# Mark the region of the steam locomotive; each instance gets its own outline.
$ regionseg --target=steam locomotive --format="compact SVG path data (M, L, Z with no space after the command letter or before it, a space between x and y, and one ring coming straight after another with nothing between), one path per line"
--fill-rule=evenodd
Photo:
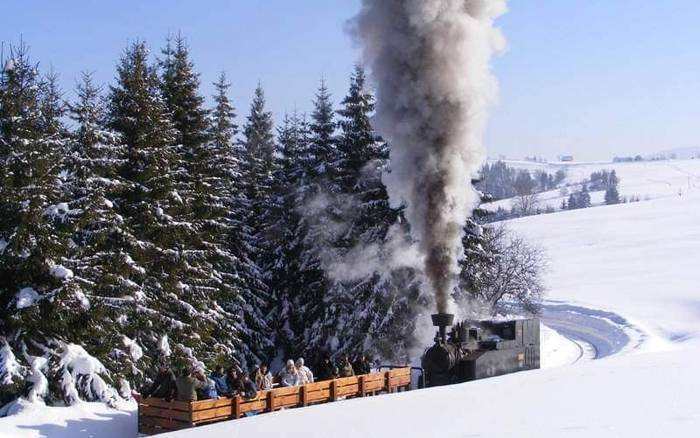
M435 344L427 349L422 358L422 365L425 375L424 386L430 387L463 382L526 370L536 369L540 367L539 322L537 318L506 321L463 321L454 325L454 315L445 313L432 314L432 322L438 329L435 338ZM448 326L454 326L448 336L447 331Z

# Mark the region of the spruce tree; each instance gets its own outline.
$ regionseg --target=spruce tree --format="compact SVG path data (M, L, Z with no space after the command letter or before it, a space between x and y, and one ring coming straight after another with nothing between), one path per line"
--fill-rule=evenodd
M135 339L145 346L151 360L156 359L163 336L167 335L176 342L176 351L185 356L197 355L204 360L215 358L219 351L230 349L226 314L197 282L205 274L198 271L198 266L189 264L193 253L198 253L200 249L189 247L196 229L192 222L179 220L182 213L182 196L177 192L179 147L176 143L178 133L170 119L161 91L156 69L149 64L147 47L142 43L135 43L128 49L117 67L117 84L110 89L109 127L121 135L125 148L125 161L118 173L127 185L118 202L118 211L125 219L125 260L130 266L129 279L135 287L129 292L136 305L136 313L130 316L129 327Z
M73 236L76 248L72 263L77 280L83 284L92 306L89 321L91 335L81 342L90 354L96 357L112 371L112 382L124 388L124 382L138 380L141 355L141 347L126 334L134 334L124 329L124 316L134 313L133 301L123 299L136 293L138 289L128 276L132 268L126 247L124 219L118 212L115 204L125 189L125 183L118 175L120 167L124 165L124 151L120 136L106 127L106 109L102 97L101 88L95 85L90 74L84 73L77 87L77 101L70 106L69 114L76 127L72 132L65 172L64 192L69 199Z
M247 270L249 274L242 296L243 317L242 338L252 355L249 359L260 362L272 354L273 345L267 317L271 303L268 280L262 267L269 264L270 250L268 233L274 220L270 207L273 201L273 175L276 164L272 114L266 110L264 92L260 83L255 92L243 131L243 144L245 151L243 166L245 177L245 191L249 209L245 216L248 240L245 244L248 248L247 254L249 266Z
M299 116L296 112L291 115L285 115L282 125L278 130L278 164L275 172L273 188L273 201L271 216L275 218L268 232L270 239L270 260L266 269L269 273L270 290L274 306L272 312L272 326L277 336L275 340L277 348L285 352L287 357L298 357L305 354L304 333L310 322L305 312L301 298L306 293L309 282L307 275L311 272L304 267L304 225L299 207L302 197L299 188L303 185L304 171L301 158L307 155L308 147L308 125L304 116Z
M300 155L301 175L296 197L296 208L301 214L296 234L300 240L298 244L300 270L297 277L303 280L303 287L297 290L288 289L286 300L281 304L291 306L287 311L301 315L290 326L290 332L285 335L289 339L295 339L290 344L293 353L300 352L312 361L320 357L324 349L328 349L327 342L328 336L321 331L326 303L325 297L329 284L321 262L322 254L333 247L336 238L333 223L337 218L333 218L334 198L340 191L334 168L338 159L338 151L335 138L336 124L331 96L323 79L313 101L313 109L308 127L303 130L308 137L305 141L308 145L305 153Z
M388 160L388 148L374 133L370 121L374 108L374 98L366 88L364 70L358 66L352 74L349 92L342 102L342 109L338 111L340 132L337 144L338 152L333 168L340 192L334 198L333 210L340 213L336 220L344 225L341 233L335 236L333 251L341 264L358 257L374 257L373 263L382 266L357 278L334 278L324 298L326 304L323 319L323 332L327 347L336 351L356 353L362 351L371 355L379 355L386 359L406 359L412 342L414 312L412 303L419 299L414 273L407 269L395 269L387 259L391 255L388 247L395 239L404 241L408 238L406 229L396 224L400 213L390 207L387 193L381 181L381 174Z
M228 333L222 334L219 344L215 346L215 356L230 361L238 344L235 316L223 307L227 303L234 302L238 298L237 285L233 281L237 260L227 249L228 208L226 204L228 189L224 180L226 168L221 169L229 151L224 150L230 141L218 142L210 141L209 115L204 106L204 99L199 93L200 81L189 56L189 51L183 38L179 35L173 41L169 40L163 52L164 58L160 63L161 71L161 88L167 110L176 132L175 160L177 193L182 200L174 214L182 222L191 224L192 230L181 243L184 248L183 255L189 268L188 285L193 295L211 302L220 324Z
M0 307L8 315L0 320L0 331L22 367L17 379L28 377L33 383L50 376L52 397L62 399L64 388L39 356L45 356L57 343L78 339L87 329L86 319L90 309L90 303L73 273L67 266L71 252L70 227L68 223L69 207L63 198L59 176L66 146L65 129L60 119L65 111L55 77L39 79L37 66L31 63L25 46L10 50L10 58L0 71ZM37 397L44 397L49 394L41 393Z
M219 254L215 265L225 287L221 305L231 315L235 330L231 332L237 347L237 356L243 365L252 364L263 359L270 350L270 345L264 342L252 343L259 336L269 336L270 333L256 325L249 326L246 322L249 314L248 303L253 302L259 305L254 293L264 287L260 269L253 259L253 252L250 244L255 239L247 223L250 212L250 203L246 194L247 186L245 169L246 151L243 145L237 141L238 127L235 123L235 110L228 96L230 85L223 72L214 84L215 92L213 99L216 104L210 114L209 127L209 167L214 171L208 176L207 184L211 186L213 199L212 205L223 207L225 214L212 229L220 239L217 243Z

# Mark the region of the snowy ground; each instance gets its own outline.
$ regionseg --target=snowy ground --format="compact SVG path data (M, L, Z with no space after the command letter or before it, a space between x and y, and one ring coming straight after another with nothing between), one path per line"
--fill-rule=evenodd
M76 406L68 407L50 407L28 404L22 409L21 413L0 419L0 438L33 438L37 437L58 438L125 438L137 436L136 413L136 403L125 403L120 409L111 409L103 403L82 403Z
M700 360L700 291L696 268L700 259L700 190L679 196L675 195L638 203L600 207L512 220L510 227L546 248L551 264L546 278L550 292L543 320L560 333L543 328L543 369L448 387L291 410L170 434L174 437L258 436L323 437L331 436L502 437L694 437L700 430L700 411L697 400L700 388L696 365ZM135 418L127 411L113 411L99 405L86 404L77 409L38 409L0 420L0 437L88 437L134 436ZM668 181L676 174L663 163ZM585 360L598 356L602 360Z

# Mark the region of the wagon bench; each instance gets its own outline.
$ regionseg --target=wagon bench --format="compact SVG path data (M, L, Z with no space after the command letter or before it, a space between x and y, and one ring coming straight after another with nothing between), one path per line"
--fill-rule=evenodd
M258 392L255 399L246 399L240 396L191 402L169 401L153 398L147 398L140 401L138 407L138 422L139 434L152 435L194 427L215 422L238 419L248 413L272 412L286 408L293 408L336 401L343 398L362 397L379 393L390 393L409 389L411 382L411 368L397 368L388 371L324 381L298 386L279 388Z

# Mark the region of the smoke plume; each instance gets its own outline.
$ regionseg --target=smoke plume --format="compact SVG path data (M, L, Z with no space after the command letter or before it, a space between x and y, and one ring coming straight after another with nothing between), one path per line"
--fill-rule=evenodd
M375 126L391 145L390 170L383 178L394 206L405 205L412 232L424 257L424 270L434 291L439 312L448 312L451 292L459 269L458 262L463 252L461 241L462 227L477 202L477 197L470 184L471 177L478 169L484 157L482 139L488 112L497 95L497 84L490 71L490 59L505 46L505 40L494 24L495 19L506 12L506 0L363 0L362 10L353 22L353 31L362 48L365 61L370 67L377 90L377 108Z

